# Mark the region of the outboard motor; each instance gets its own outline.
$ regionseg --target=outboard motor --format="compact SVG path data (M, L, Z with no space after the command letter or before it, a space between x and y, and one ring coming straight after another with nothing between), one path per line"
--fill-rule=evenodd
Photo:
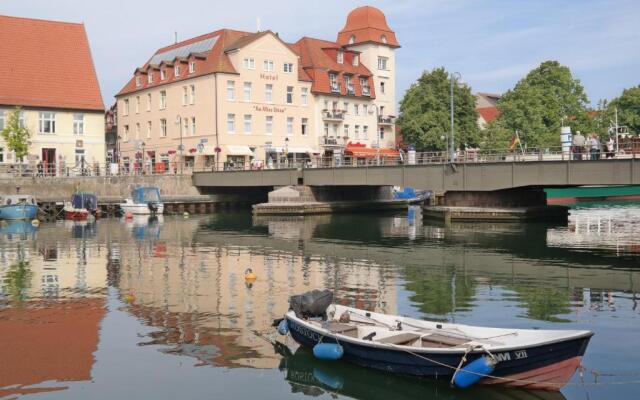
M158 205L155 203L147 203L149 209L151 213L151 215L156 215L158 210Z

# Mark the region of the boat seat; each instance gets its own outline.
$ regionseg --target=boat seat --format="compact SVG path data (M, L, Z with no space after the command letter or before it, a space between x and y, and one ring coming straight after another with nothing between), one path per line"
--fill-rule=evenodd
M322 327L333 333L336 333L355 338L357 338L357 326L331 321L327 323Z
M422 347L426 347L431 348L431 347L440 348L444 348L457 347L461 345L470 341L469 339L449 336L438 334L431 334L422 337Z
M420 335L413 333L406 332L403 333L387 337L376 340L376 342L381 343L388 344L401 345L405 345L418 339Z

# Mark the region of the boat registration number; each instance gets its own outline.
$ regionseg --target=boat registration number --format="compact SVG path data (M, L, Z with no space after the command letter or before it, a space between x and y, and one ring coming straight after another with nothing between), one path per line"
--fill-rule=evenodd
M321 339L321 335L318 333L305 327L298 324L290 324L293 325L291 328L300 334L318 343Z
M507 352L504 353L499 353L495 354L496 361L500 362L501 361L508 361L512 360L511 353ZM528 357L526 350L519 350L513 352L513 357L515 360L524 359Z

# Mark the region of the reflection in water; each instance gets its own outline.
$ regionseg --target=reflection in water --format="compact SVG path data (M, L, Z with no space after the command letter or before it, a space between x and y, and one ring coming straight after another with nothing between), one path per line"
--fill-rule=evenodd
M51 222L36 229L27 225L3 226L0 236L0 355L0 395L45 392L52 396L59 390L67 398L86 397L86 393L103 393L106 398L117 396L122 382L114 381L114 365L133 365L160 379L148 385L145 379L126 381L144 397L166 397L169 378L178 374L181 393L211 392L203 383L218 378L225 382L248 378L263 382L253 389L228 385L229 396L251 389L256 397L281 398L283 384L289 395L362 398L563 398L558 395L481 388L463 392L450 389L447 383L400 377L360 369L344 363L324 364L313 360L303 349L294 355L275 352L272 345L255 334L272 334L271 321L286 312L289 296L314 288L330 288L342 303L369 310L483 325L578 329L594 329L597 333L584 362L593 367L633 370L640 357L619 347L639 345L637 294L640 278L635 252L621 252L607 245L570 242L575 230L542 224L424 224L417 208L406 213L385 216L342 215L301 218L254 218L249 214L221 214L205 218L105 219L90 223ZM627 386L588 389L592 395L613 394L623 399L633 393ZM583 396L584 392L569 386L564 392L570 399ZM258 275L250 286L243 278L248 266ZM176 368L171 360L177 356L184 365L205 366L209 368ZM637 235L626 236L625 250L638 245ZM621 233L633 229L621 225ZM274 373L280 368L286 379ZM116 351L129 344L127 352Z

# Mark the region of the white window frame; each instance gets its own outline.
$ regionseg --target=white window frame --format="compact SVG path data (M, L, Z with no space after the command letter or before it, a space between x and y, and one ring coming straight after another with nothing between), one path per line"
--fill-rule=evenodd
M306 106L307 104L308 106L308 88L301 88L301 104Z
M235 114L233 113L228 113L227 116L227 133L231 134L235 134Z
M243 118L243 122L244 132L246 134L251 134L252 132L252 115L250 114L245 114Z
M183 90L182 101L182 105L185 106L188 104L188 88L187 86L183 86L182 88Z
M152 123L151 121L147 121L147 131L146 138L149 139L151 138L152 132Z
M196 96L196 90L195 85L190 85L189 96L189 102L192 106L193 105L195 104Z
M195 61L191 61L190 63L189 61L189 73L195 73L196 71L196 65Z
M56 134L56 113L52 112L39 112L39 133L51 135ZM49 128L46 131L45 128Z
M273 84L265 84L265 102L270 103L274 102L273 101Z
M160 76L161 80L166 80L167 76L166 75L166 71L165 69L161 69Z
M349 126L350 128L349 124L344 124L343 127L343 136L348 138L349 136L350 138Z
M147 78L148 84L154 83L153 82L153 72L148 72L148 74Z
M123 138L125 142L129 140L129 134L130 132L129 125L124 125L123 128Z
M284 63L283 65L283 69L284 73L293 73L293 63Z
M196 117L194 116L195 117L191 117L191 136L196 136Z
M354 53L352 61L352 66L357 67L359 64L359 55Z
M149 93L147 95L147 112L149 112L151 111L152 103L152 95L153 94Z
M73 127L74 135L84 135L84 124L85 120L84 118L84 114L73 114Z
M308 118L301 118L301 134L302 136L306 136L308 132Z
M385 82L380 82L380 90L381 94L385 94Z
M346 114L348 114L349 110L349 102L344 101L343 104L343 112Z
M178 77L180 76L181 70L180 65L175 65L174 70L174 77Z
M294 125L294 117L287 117L286 120L286 132L287 136L293 136L294 132L293 133Z
M292 86L287 86L286 89L286 99L285 99L287 104L293 104L293 97L294 87Z
M167 105L167 94L165 90L161 90L163 91L160 91L159 105L159 109L162 110L166 109Z
M243 100L246 102L251 102L252 94L252 83L250 82L244 82L243 85Z
M363 139L367 140L368 138L368 127L367 125L363 125L362 130L363 135Z
M355 125L354 128L354 139L359 139L360 133L360 127L359 125Z
M386 57L383 57L379 56L378 59L378 70L382 70L387 71L389 67L388 64L388 60L390 60Z
M139 140L140 138L140 123L136 123L136 140Z
M163 118L164 119L160 119L160 137L162 138L167 137L167 120Z
M135 77L135 85L136 87L140 87L142 85L141 81L141 77L139 75Z
M3 130L6 124L6 114L5 110L0 109L0 131Z
M275 65L274 61L269 59L265 59L263 62L263 68L265 72L272 72L274 71Z
M135 113L138 114L139 114L140 110L140 96L136 96L135 109Z
M235 101L235 81L231 80L227 80L226 90L227 94L226 95L227 101Z
M336 59L338 64L343 64L344 62L344 52L342 51L337 51L337 55Z
M243 61L243 65L245 69L254 70L255 70L255 60L254 58L246 57Z
M272 135L273 133L273 116L265 116L265 131L266 135Z
M354 104L354 115L359 116L360 114L360 109L359 104Z
M128 116L129 114L129 99L124 99L123 102L123 114L124 116Z

